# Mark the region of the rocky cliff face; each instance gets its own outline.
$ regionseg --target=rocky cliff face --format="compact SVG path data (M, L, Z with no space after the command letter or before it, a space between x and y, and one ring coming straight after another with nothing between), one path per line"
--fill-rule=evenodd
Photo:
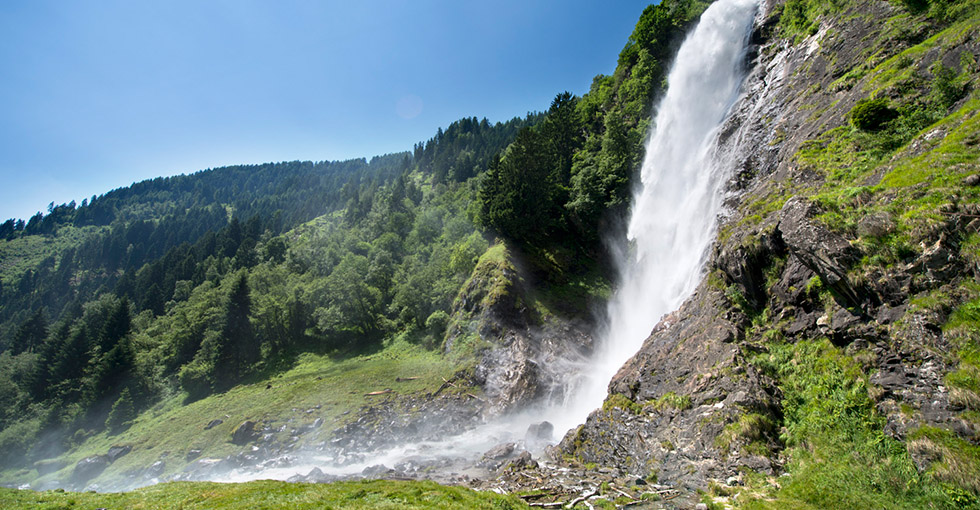
M964 370L976 374L963 352L971 334L952 326L950 318L976 297L977 261L972 243L978 227L975 107L969 98L979 46L974 28L964 25L958 33L941 32L924 17L909 16L893 3L867 0L820 18L817 33L796 41L778 36L780 1L769 1L756 27L750 72L743 95L719 140L723 148L737 155L738 173L729 186L730 215L725 218L703 281L683 307L661 320L638 354L611 380L607 402L558 446L564 455L680 487L705 489L712 481L723 484L748 473L775 475L784 472L792 458L794 407L783 392L786 382L768 361L776 351L809 342L824 342L860 369L856 374L874 409L867 416L905 446L920 472L967 491L977 491L975 456L954 452L950 444L977 445L977 395L968 384L951 384ZM885 134L862 132L848 124L856 106L871 98L887 98L901 116L935 92L944 66L958 76L962 93L949 97L937 123L875 148ZM792 364L812 362L798 356Z
M448 356L472 356L476 361L471 382L482 389L486 398L483 412L487 417L497 416L543 399L559 398L564 385L559 360L583 358L592 348L591 321L553 315L543 318L531 294L526 273L516 265L516 260L503 245L498 245L482 258L456 299L445 347Z

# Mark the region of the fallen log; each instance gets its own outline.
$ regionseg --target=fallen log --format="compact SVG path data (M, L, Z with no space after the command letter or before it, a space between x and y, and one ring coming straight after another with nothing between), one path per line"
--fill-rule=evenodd
M598 487L589 492L590 493L585 493L578 497L574 499L565 506L565 508L570 509L579 503L583 502L590 498L594 496L600 491Z
M393 393L393 390L389 389L379 391L371 392L364 394L364 396L372 396L383 395Z
M563 502L557 501L559 502L541 503L528 503L528 506L533 507L543 507L547 508L554 507L559 507L563 506Z
M626 497L634 501L638 499L637 498L627 493L622 490L611 484L609 484L609 487L613 490Z

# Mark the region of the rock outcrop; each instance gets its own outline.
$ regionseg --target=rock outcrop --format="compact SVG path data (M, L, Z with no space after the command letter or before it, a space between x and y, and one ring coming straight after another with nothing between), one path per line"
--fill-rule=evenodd
M498 415L546 397L558 398L562 388L563 375L554 361L558 359L572 359L586 355L592 348L591 325L587 320L550 316L544 321L535 308L526 271L522 270L504 245L492 248L481 260L457 297L454 305L452 326L447 335L445 350L449 356L465 356L468 348L478 360L473 374L475 383L485 391L486 403L483 410L489 416Z

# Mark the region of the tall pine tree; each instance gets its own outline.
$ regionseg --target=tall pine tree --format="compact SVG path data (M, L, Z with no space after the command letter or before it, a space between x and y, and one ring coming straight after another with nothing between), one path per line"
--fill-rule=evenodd
M225 305L223 326L220 334L216 337L212 352L215 390L225 391L241 380L244 374L258 361L260 354L259 344L250 322L251 304L250 293L246 271L240 271L234 280Z

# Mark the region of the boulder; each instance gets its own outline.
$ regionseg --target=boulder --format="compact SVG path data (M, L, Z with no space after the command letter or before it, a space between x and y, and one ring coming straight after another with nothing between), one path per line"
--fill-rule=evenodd
M857 227L858 235L862 237L881 237L892 232L894 228L894 222L891 215L886 212L877 212L864 216L858 220Z
M250 420L246 420L237 427L232 434L231 443L238 445L243 445L249 442L255 438L256 434L255 430L256 422Z
M510 443L503 443L496 446L484 453L481 459L480 465L491 470L499 469L509 458L513 457L517 444L510 441Z
M508 457L512 454L516 447L516 443L503 443L496 446L484 453L483 459L488 460L495 460Z
M72 482L79 485L83 484L99 475L109 466L110 462L106 455L98 455L87 457L79 461L74 468L71 477Z
M307 482L314 483L328 483L336 481L340 479L338 476L324 473L318 468L315 468L307 474Z
M528 469L535 469L539 467L537 462L534 460L529 452L523 451L507 465L507 470L518 471Z
M114 462L131 451L132 447L129 445L124 445L120 446L111 446L106 455L110 463Z
M211 420L204 428L204 430L209 430L223 423L223 420L219 419L214 419L216 420Z
M362 470L361 474L366 477L371 478L376 478L382 475L386 474L392 470L383 464L378 464L376 465L368 466Z
M544 421L539 423L534 423L529 426L525 435L525 440L528 442L539 442L550 441L553 439L554 427L549 421Z

